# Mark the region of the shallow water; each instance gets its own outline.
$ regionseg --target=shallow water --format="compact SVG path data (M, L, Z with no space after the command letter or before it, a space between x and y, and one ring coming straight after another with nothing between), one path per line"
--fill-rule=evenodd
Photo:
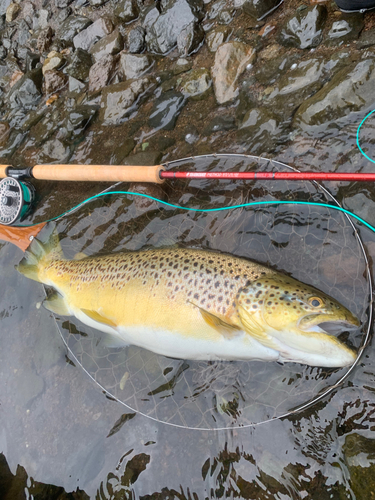
M2 345L8 346L1 353L2 449L12 472L21 464L29 478L26 487L31 495L39 491L35 481L62 486L66 491L83 490L91 498L136 498L151 495L205 498L319 498L323 484L327 498L366 498L373 467L372 443L374 374L372 347L367 347L360 363L344 384L310 409L287 418L268 421L307 401L335 382L346 371L317 369L296 364L282 365L258 362L213 364L174 361L134 347L110 350L101 344L94 332L75 320L57 319L43 307L37 308L45 295L42 285L26 279L13 269L23 255L6 243L0 250L2 279L8 285L2 289L1 304ZM342 214L315 207L289 206L251 208L205 214L183 212L150 202L148 207L140 206L136 198L111 195L95 201L57 222L64 252L69 259L82 250L88 255L176 243L228 252L270 264L331 294L366 321L369 294L365 261L351 226ZM191 181L188 186L178 183L166 187L168 202L204 208L268 199L296 199L327 202L327 195L310 183L255 183L250 191L245 183ZM216 168L231 169L243 165L225 158L214 162ZM372 249L374 237L365 229L360 232ZM358 347L362 333L356 332L347 339ZM102 385L106 393L90 380L79 363ZM268 169L276 166L262 161L261 168ZM60 332L72 351L66 351ZM203 166L211 168L206 158Z

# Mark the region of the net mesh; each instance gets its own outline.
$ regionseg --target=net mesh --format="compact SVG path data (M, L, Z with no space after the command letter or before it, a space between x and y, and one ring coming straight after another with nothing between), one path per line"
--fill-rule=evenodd
M356 349L363 347L368 336L371 286L367 259L357 233L345 215L327 208L295 205L266 206L207 213L187 212L167 207L150 200L109 194L86 205L74 214L56 223L65 255L70 259L78 252L93 255L152 247L180 245L217 250L257 261L284 272L331 295L360 318L363 327L351 333L343 332L339 338ZM344 378L349 369L326 369L291 363L284 364L256 361L208 362L170 359L135 346L114 349L106 346L102 334L72 318L56 318L62 336L69 350L69 357L84 369L109 397L116 399L131 409L158 421L177 426L200 429L234 428L257 424L286 415L322 394L326 393ZM286 200L332 203L332 196L312 182L256 181L251 183L239 181L195 180L189 182L176 180L164 185L162 194L168 202L202 209L234 205L253 201ZM275 161L237 155L221 155L182 160L168 164L167 168L184 170L249 171L286 170L286 166Z

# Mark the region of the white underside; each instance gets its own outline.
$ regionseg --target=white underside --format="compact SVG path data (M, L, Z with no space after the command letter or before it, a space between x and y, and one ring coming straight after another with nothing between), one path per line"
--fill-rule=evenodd
M274 337L274 343L278 346L278 350L266 347L245 332L238 332L237 336L230 338L222 337L215 341L183 336L178 332L146 327L121 327L114 328L91 319L79 309L75 309L70 312L85 324L110 335L114 338L113 346L126 345L135 345L168 357L192 360L255 360L289 362L296 362L312 366L339 367L351 365L354 359L343 350L333 348L330 344L322 345L322 354L299 350L289 346Z

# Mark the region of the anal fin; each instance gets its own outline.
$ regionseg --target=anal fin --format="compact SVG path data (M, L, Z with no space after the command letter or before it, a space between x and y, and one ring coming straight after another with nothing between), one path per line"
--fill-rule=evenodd
M96 322L112 327L117 327L117 324L109 318L106 317L101 314L97 311L85 309L81 309L82 312L91 319Z

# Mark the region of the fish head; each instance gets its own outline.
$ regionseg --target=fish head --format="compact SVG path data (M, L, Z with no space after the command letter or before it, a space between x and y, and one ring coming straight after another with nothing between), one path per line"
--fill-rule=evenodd
M292 278L279 274L264 276L250 286L243 289L239 295L240 317L246 315L247 331L257 330L256 336L258 340L280 352L280 360L291 361L296 361L314 366L338 367L347 366L353 363L356 357L356 353L332 335L360 325L358 318L336 300L328 295L309 285L304 284Z

